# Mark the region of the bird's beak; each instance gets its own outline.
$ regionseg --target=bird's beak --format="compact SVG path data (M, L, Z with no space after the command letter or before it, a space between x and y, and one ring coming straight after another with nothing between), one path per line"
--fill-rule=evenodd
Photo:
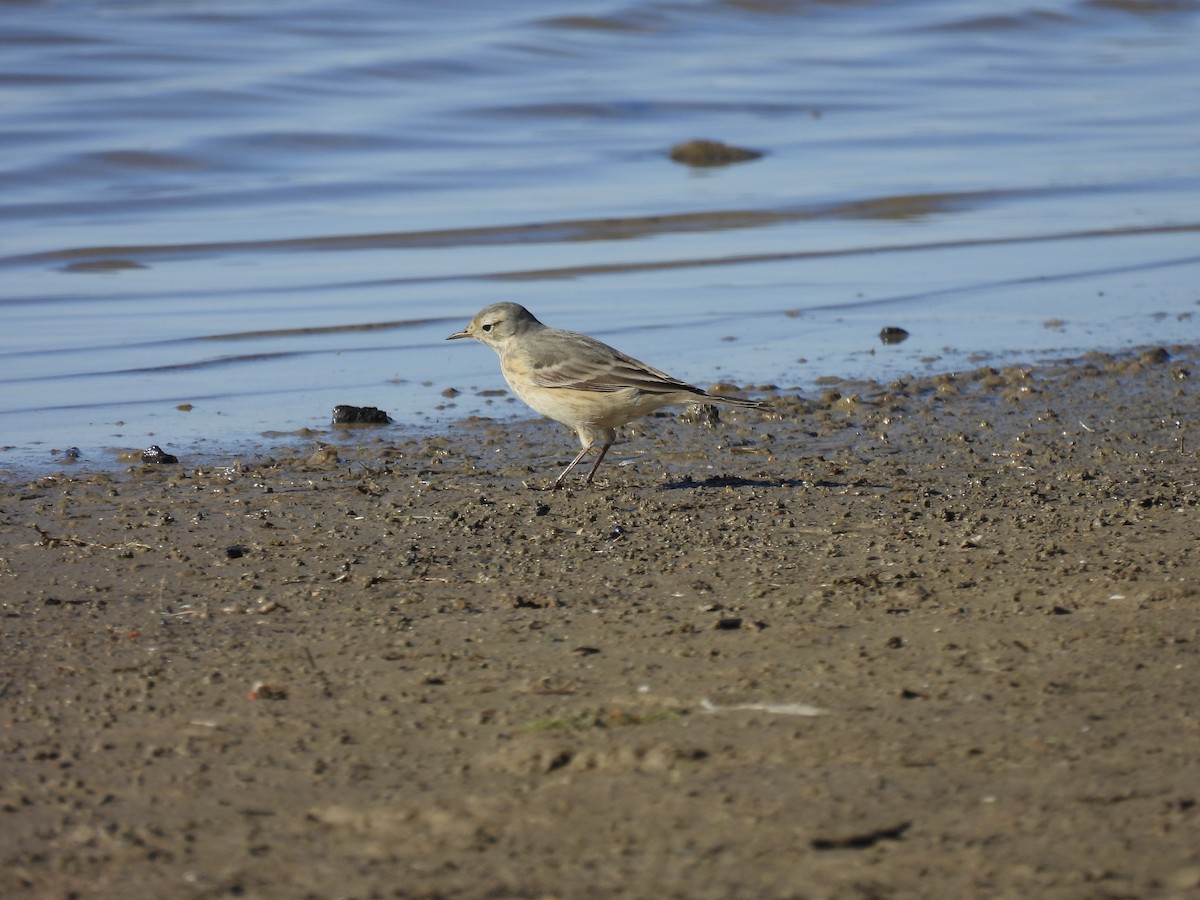
M452 340L457 339L468 338L473 337L468 330L464 330L453 334L447 337L446 340Z

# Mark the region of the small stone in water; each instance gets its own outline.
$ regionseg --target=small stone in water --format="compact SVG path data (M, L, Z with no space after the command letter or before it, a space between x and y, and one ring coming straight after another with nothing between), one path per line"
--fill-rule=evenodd
M143 451L142 456L142 461L146 463L159 464L177 464L179 461L178 457L165 452L157 445L152 445Z

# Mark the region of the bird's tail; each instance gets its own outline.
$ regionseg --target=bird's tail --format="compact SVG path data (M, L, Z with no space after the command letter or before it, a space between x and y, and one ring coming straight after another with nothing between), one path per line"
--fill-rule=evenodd
M736 397L716 395L705 393L704 399L725 405L757 409L770 407L765 401L759 400L745 399Z

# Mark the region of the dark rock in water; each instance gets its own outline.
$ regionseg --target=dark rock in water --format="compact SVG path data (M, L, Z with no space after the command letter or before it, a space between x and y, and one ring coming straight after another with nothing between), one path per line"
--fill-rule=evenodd
M152 445L143 451L142 456L142 461L146 463L159 464L178 464L179 460L177 457L164 451L157 445Z
M908 339L910 335L905 329L895 326L887 326L882 329L879 335L881 342L888 345L901 343Z
M673 146L670 151L670 157L673 161L693 167L713 167L757 159L764 155L761 151L733 146L716 141L700 139L696 139Z
M81 452L78 447L71 446L61 450L56 448L51 450L51 455L57 456L61 455L65 461L69 461L73 462L79 460L81 456Z
M392 421L386 412L374 407L359 407L347 405L338 405L333 408L332 425L344 425L359 424L382 425L390 424Z

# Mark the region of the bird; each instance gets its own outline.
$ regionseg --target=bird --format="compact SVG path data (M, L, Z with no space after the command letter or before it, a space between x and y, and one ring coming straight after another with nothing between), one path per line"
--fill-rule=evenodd
M472 338L492 348L498 354L504 379L517 397L538 413L573 429L583 447L548 489L560 489L570 474L591 450L598 448L598 454L584 482L590 484L616 437L616 428L667 405L691 403L715 403L746 408L762 408L761 401L714 395L641 362L588 335L546 326L520 304L502 301L483 308L464 329L448 336L447 340Z

